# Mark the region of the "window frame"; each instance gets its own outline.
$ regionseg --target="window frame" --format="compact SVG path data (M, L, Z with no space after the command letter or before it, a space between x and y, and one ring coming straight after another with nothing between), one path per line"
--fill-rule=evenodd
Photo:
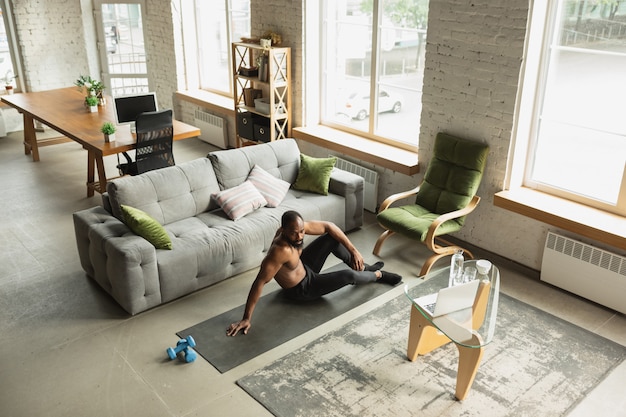
M333 0L319 1L315 15L307 7L306 16L314 15L318 18L315 26L318 31L316 38L307 35L307 56L318 61L319 65L315 76L309 76L307 83L309 92L313 90L312 86L315 85L315 101L311 100L312 95L308 93L307 120L312 120L321 125L408 151L417 152L419 137L415 138L415 144L383 136L377 133L378 125L378 100L370 100L370 105L367 131L355 128L335 121L325 115L324 105L330 100L326 95L329 89L325 87L328 78L324 76L328 62L325 52L327 48L328 27L329 23L326 3ZM383 10L384 2L380 0L373 0L372 5L373 9L370 23L372 28L371 41L371 53L369 89L369 97L379 97L379 92L385 83L380 78L380 62L382 51L380 33L386 26L383 22ZM311 39L315 39L314 48L310 48ZM311 19L307 19L309 28L313 27ZM419 86L419 90L423 89L423 84ZM373 113L377 117L370 117Z
M232 65L233 59L231 46L233 42L239 40L233 40L232 25L233 8L231 0L223 0L225 9L227 44L226 49L228 54L227 75L228 79L227 90L201 86L202 79L200 62L197 57L199 49L198 17L197 13L196 3L203 0L180 0L182 15L182 31L183 43L185 51L185 70L187 89L204 91L226 97L232 98L234 93L233 88L233 82Z
M535 181L532 177L532 173L535 155L538 145L538 129L544 95L546 91L551 51L555 37L559 36L560 25L558 12L562 1L555 2L535 2L531 7L529 28L525 46L525 64L520 75L520 92L517 99L516 112L512 134L512 151L505 181L506 188L511 189L522 187L538 191L608 212L624 216L626 212L626 165L623 172L620 191L615 205ZM594 130L601 131L596 126Z
M10 0L0 0L0 5L2 8L2 12L7 38L9 49L9 53L12 61L13 73L18 77L14 80L16 92L20 92L25 91L25 84L23 66L18 48L17 33L13 16L13 12ZM4 77L4 74L0 74L1 77Z
M146 70L145 72L122 72L118 73L109 71L109 60L106 42L107 35L102 12L102 6L106 4L119 5L131 4L139 6L141 16L143 41L145 41L145 27L143 26L146 21L146 0L94 0L93 4L96 28L96 36L98 44L98 51L100 70L102 81L112 96L119 96L143 93L154 90L150 85L150 77L148 71L148 52L144 49ZM113 87L112 79L117 79L121 80L126 79L131 80L146 79L146 85L132 84L130 86L118 87ZM124 90L122 93L115 90Z

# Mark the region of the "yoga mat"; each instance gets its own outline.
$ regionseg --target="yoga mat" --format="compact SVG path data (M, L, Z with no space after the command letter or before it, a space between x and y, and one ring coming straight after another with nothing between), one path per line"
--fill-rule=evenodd
M194 349L218 370L223 373L352 309L392 289L390 285L378 283L358 285L349 285L317 300L302 302L293 301L283 296L283 292L279 290L261 297L255 308L250 331L246 336L241 333L234 337L226 337L226 328L232 323L242 319L245 304L186 329L177 332L178 336L184 338L191 334L197 345ZM327 270L328 271L344 268L343 263ZM242 299L246 299L247 293L242 295Z

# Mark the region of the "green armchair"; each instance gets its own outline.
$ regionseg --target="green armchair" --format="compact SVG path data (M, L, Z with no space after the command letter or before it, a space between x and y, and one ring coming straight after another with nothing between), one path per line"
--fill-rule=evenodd
M481 199L476 194L484 171L489 150L488 145L439 132L435 140L433 155L421 185L411 190L391 195L382 202L377 215L377 221L385 230L378 238L372 253L378 256L382 245L387 238L396 233L424 243L433 254L425 261L419 276L425 276L436 261L441 258L452 254L458 249L463 249L468 258L473 258L473 254L468 250L452 244L440 237L460 230L463 227L466 215L473 211ZM415 204L391 207L394 202L416 195Z

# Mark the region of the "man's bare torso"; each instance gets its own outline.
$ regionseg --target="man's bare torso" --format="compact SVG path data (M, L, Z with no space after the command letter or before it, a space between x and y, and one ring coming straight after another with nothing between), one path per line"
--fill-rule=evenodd
M282 266L275 275L274 278L283 289L291 288L300 283L305 276L306 271L300 257L302 252L302 248L297 248L288 243L279 235L274 238L274 240L269 251L269 256L277 256L279 251L287 255L288 260L284 262Z

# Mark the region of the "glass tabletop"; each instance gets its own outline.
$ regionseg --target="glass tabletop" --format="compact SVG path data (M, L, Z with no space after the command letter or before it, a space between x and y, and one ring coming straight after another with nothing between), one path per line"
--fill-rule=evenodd
M472 348L479 348L491 342L495 331L499 294L500 277L499 270L495 265L491 265L489 272L485 275L477 274L475 279L470 281L478 281L477 288L475 283L469 285L474 292L473 301L469 300L470 306L459 309L452 308L450 312L439 315L436 307L431 313L431 306L427 306L427 298L439 293L437 301L442 303L439 309L443 308L443 297L439 299L443 293L449 293L445 297L446 301L456 298L452 303L459 302L459 294L451 294L451 290L439 291L453 286L450 279L450 267L448 267L433 271L426 275L423 282L411 288L405 285L405 293L413 305L425 319L454 342L460 345ZM476 260L470 260L464 262L464 268L476 268ZM460 287L470 282L456 284L456 286ZM466 298L467 294L461 297ZM459 292L457 288L454 292Z

